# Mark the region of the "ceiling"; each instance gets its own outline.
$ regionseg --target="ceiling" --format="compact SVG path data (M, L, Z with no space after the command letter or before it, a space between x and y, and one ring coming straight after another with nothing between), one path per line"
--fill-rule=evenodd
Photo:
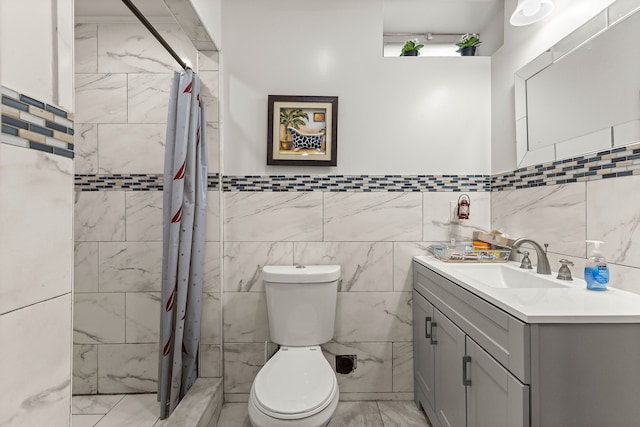
M460 34L472 32L479 33L504 6L504 0L383 0L384 16L384 33L449 33ZM131 13L124 5L121 0L75 0L75 16L106 17L132 17ZM146 17L170 17L171 15L163 0L133 0L134 3Z
M131 12L120 0L75 0L74 5L75 16L106 17L129 17L133 16ZM132 0L135 6L147 17L168 17L172 16L166 6L163 0Z

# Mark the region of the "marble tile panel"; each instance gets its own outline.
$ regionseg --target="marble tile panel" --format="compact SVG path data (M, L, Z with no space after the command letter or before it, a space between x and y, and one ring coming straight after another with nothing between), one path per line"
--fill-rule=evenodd
M200 340L201 344L220 344L221 303L219 293L202 293L201 332Z
M414 399L414 393L369 393L351 392L346 393L340 393L340 401L381 401L379 400L388 401L409 401Z
M355 370L349 374L336 374L338 381L340 392L392 392L392 343L344 343L330 342L322 345L324 355L335 373L335 355L357 355L357 365Z
M336 411L327 427L341 427L345 426L352 427L384 427L376 402L370 402L363 401L359 402L339 402Z
M98 72L116 72L135 73L139 72L162 73L170 73L180 69L179 65L142 24L132 23L115 23L111 24L100 24L98 28ZM186 63L194 68L197 63L197 51L191 42L177 24L162 24L158 23L153 25L167 42Z
M205 256L204 263L203 286L203 292L214 293L220 292L221 287L220 256L220 242L205 242Z
M123 394L118 394L114 395L97 395L73 396L72 401L72 415L82 414L86 415L91 414L98 414L103 415L110 411L117 403L121 401L124 396Z
M178 406L168 419L156 422L153 427L207 427L211 425L215 427L219 410L222 406L221 379L207 379L199 377L191 387L186 395L180 402ZM211 420L214 424L209 424Z
M295 242L294 247L294 264L337 264L341 266L341 281L338 290L342 292L353 291L393 291L393 242Z
M98 242L79 242L75 244L74 255L74 289L75 293L94 292L98 292Z
M1 399L0 424L4 427L16 427L35 426L68 427L70 423L71 391L71 327L71 293L26 307L0 316L0 335L5 343L2 347L2 368L0 368L0 393Z
M224 393L249 393L254 379L260 369L265 364L264 355L264 343L225 343L223 348L224 354L224 367L223 371L224 377Z
M230 403L248 403L249 399L249 393L229 393L224 395L224 401Z
M72 394L93 394L97 393L97 345L83 344L73 344L73 362L72 385Z
M73 334L74 344L125 343L125 293L85 293L83 294L78 294L74 296L74 321Z
M74 46L75 60L75 73L97 73L97 24L75 24L74 33L75 42Z
M200 344L199 363L199 377L212 378L216 378L221 377L221 356L220 345Z
M72 266L70 260L73 255L72 224L73 199L71 189L73 184L72 163L70 159L7 145L0 143L0 230L0 314L40 301L70 292L72 285Z
M201 82L201 87L205 108L205 117L208 122L219 122L219 71L200 71L199 74Z
M99 286L100 292L130 292L161 291L162 265L162 242L99 242Z
M166 130L166 124L98 124L98 155L99 173L113 174L120 173L139 173L160 174L164 173L164 157Z
M456 214L457 202L462 193L456 192L423 192L422 196L423 208L423 239L427 241L449 241L452 237L459 241L472 239L473 231L491 231L491 219L490 208L491 192L480 192L466 193L470 200L470 217L467 221L457 219Z
M609 263L608 265L610 270L610 279L609 286L638 294L640 294L640 269L636 268L613 264Z
M413 377L414 372L413 359L413 342L399 342L397 343L393 343L393 392L414 392Z
M602 252L608 262L633 267L640 267L640 209L640 198L631 196L640 186L640 175L588 182L586 196L587 238L591 240L600 240L605 242ZM592 251L593 245L589 244L587 251L588 256Z
M73 427L94 427L97 423L105 415L72 415L71 419Z
M157 392L158 359L158 344L106 344L98 346L98 394Z
M198 67L199 71L219 71L219 51L198 51Z
M336 320L334 339L339 342L367 342L412 341L412 319L411 292L372 292L360 293L342 292L338 294Z
M263 342L269 340L269 334L267 310L265 293L259 292L224 292L223 334L225 343L250 343Z
M94 174L98 173L98 136L96 124L84 124L76 123L76 127L74 137L74 161L76 174Z
M218 173L220 170L220 131L218 123L210 122L206 122L206 137L208 161L208 173Z
M414 401L379 401L377 403L385 427L432 427L425 415L416 405Z
M324 241L393 241L397 240L412 241L422 241L422 197L420 193L398 192L375 192L367 193L345 192L324 192Z
M79 242L90 241L123 241L125 238L125 192L117 191L99 191L95 192L75 192L74 232L75 240Z
M157 420L160 412L158 402L155 394L140 394L138 395L128 395L122 398L118 404L96 424L96 427L152 427Z
M323 236L322 217L322 193L318 192L224 192L224 229L225 241L321 241Z
M126 236L128 241L162 241L163 237L163 225L162 221L163 199L163 191L125 191L125 198L126 211L125 218Z
M393 290L398 291L411 292L413 288L413 269L412 264L413 260L413 256L420 255L425 255L429 254L428 249L432 242L394 242L393 257Z
M75 74L75 121L79 123L126 123L127 119L127 78L126 74Z
M248 412L248 407L246 403L224 403L218 422L218 426L223 427L251 427Z
M128 123L167 123L168 106L173 77L173 74L128 73Z
M532 239L540 244L549 243L548 251L579 257L585 257L586 222L585 213L585 182L548 186L496 192L493 192L491 206L493 228L507 233L514 238L520 238L524 237ZM531 260L536 265L535 254Z
M125 313L126 317L125 325L126 331L125 337L127 343L155 343L159 342L159 328L158 313L160 313L161 300L161 296L160 292L128 292L125 299L126 305Z
M208 242L216 242L220 241L220 228L219 223L221 214L220 199L220 192L217 190L209 190L207 193L207 219L205 240Z
M264 285L262 279L262 268L266 265L293 265L293 242L224 242L224 290L230 292L264 292Z

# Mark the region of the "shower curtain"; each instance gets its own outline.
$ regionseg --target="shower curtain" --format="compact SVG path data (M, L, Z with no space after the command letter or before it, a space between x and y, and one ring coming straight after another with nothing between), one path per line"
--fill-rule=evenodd
M163 203L163 238L162 299L160 331L158 397L161 408L161 419L168 417L197 378L197 362L200 332L201 297L202 292L205 230L206 221L207 183L206 123L200 92L200 81L192 70L188 69L183 72L174 74L168 116L165 153Z

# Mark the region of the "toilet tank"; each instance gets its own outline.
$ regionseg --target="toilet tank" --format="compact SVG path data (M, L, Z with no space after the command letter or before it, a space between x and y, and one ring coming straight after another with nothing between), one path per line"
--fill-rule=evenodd
M335 320L337 291L341 270L339 265L308 265L304 266L264 266L262 276L265 285L270 335L272 341L278 344L288 346L307 346L318 345L329 341L333 338Z

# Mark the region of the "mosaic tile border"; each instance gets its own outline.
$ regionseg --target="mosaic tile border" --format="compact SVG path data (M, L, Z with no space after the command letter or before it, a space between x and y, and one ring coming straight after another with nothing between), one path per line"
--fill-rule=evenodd
M338 192L346 191L361 192L435 192L440 191L467 192L490 191L490 175L328 175L324 176L302 175L279 175L275 176L223 176L223 191L315 191Z
M1 91L1 125L0 142L20 147L32 149L74 159L74 123L72 114L56 106L48 104L2 86Z
M75 191L113 191L118 190L141 191L163 191L163 174L76 174L74 183ZM208 190L217 190L219 181L218 174L208 174Z
M467 192L490 191L490 175L470 175L466 176L450 175L424 175L412 176L390 175L375 176L363 175L331 175L327 176L293 175L287 176L280 175L276 176L223 176L223 191L315 191L338 192L344 191L367 192L381 191L416 192L434 192L438 191ZM163 174L112 174L108 175L88 174L76 174L75 179L75 191L119 190L148 191L161 191L163 183ZM207 187L211 190L218 189L219 174L209 174Z
M545 186L549 186L577 182L581 182L635 175L640 175L640 143L633 144L567 159L539 164L491 176L491 191L500 191Z

